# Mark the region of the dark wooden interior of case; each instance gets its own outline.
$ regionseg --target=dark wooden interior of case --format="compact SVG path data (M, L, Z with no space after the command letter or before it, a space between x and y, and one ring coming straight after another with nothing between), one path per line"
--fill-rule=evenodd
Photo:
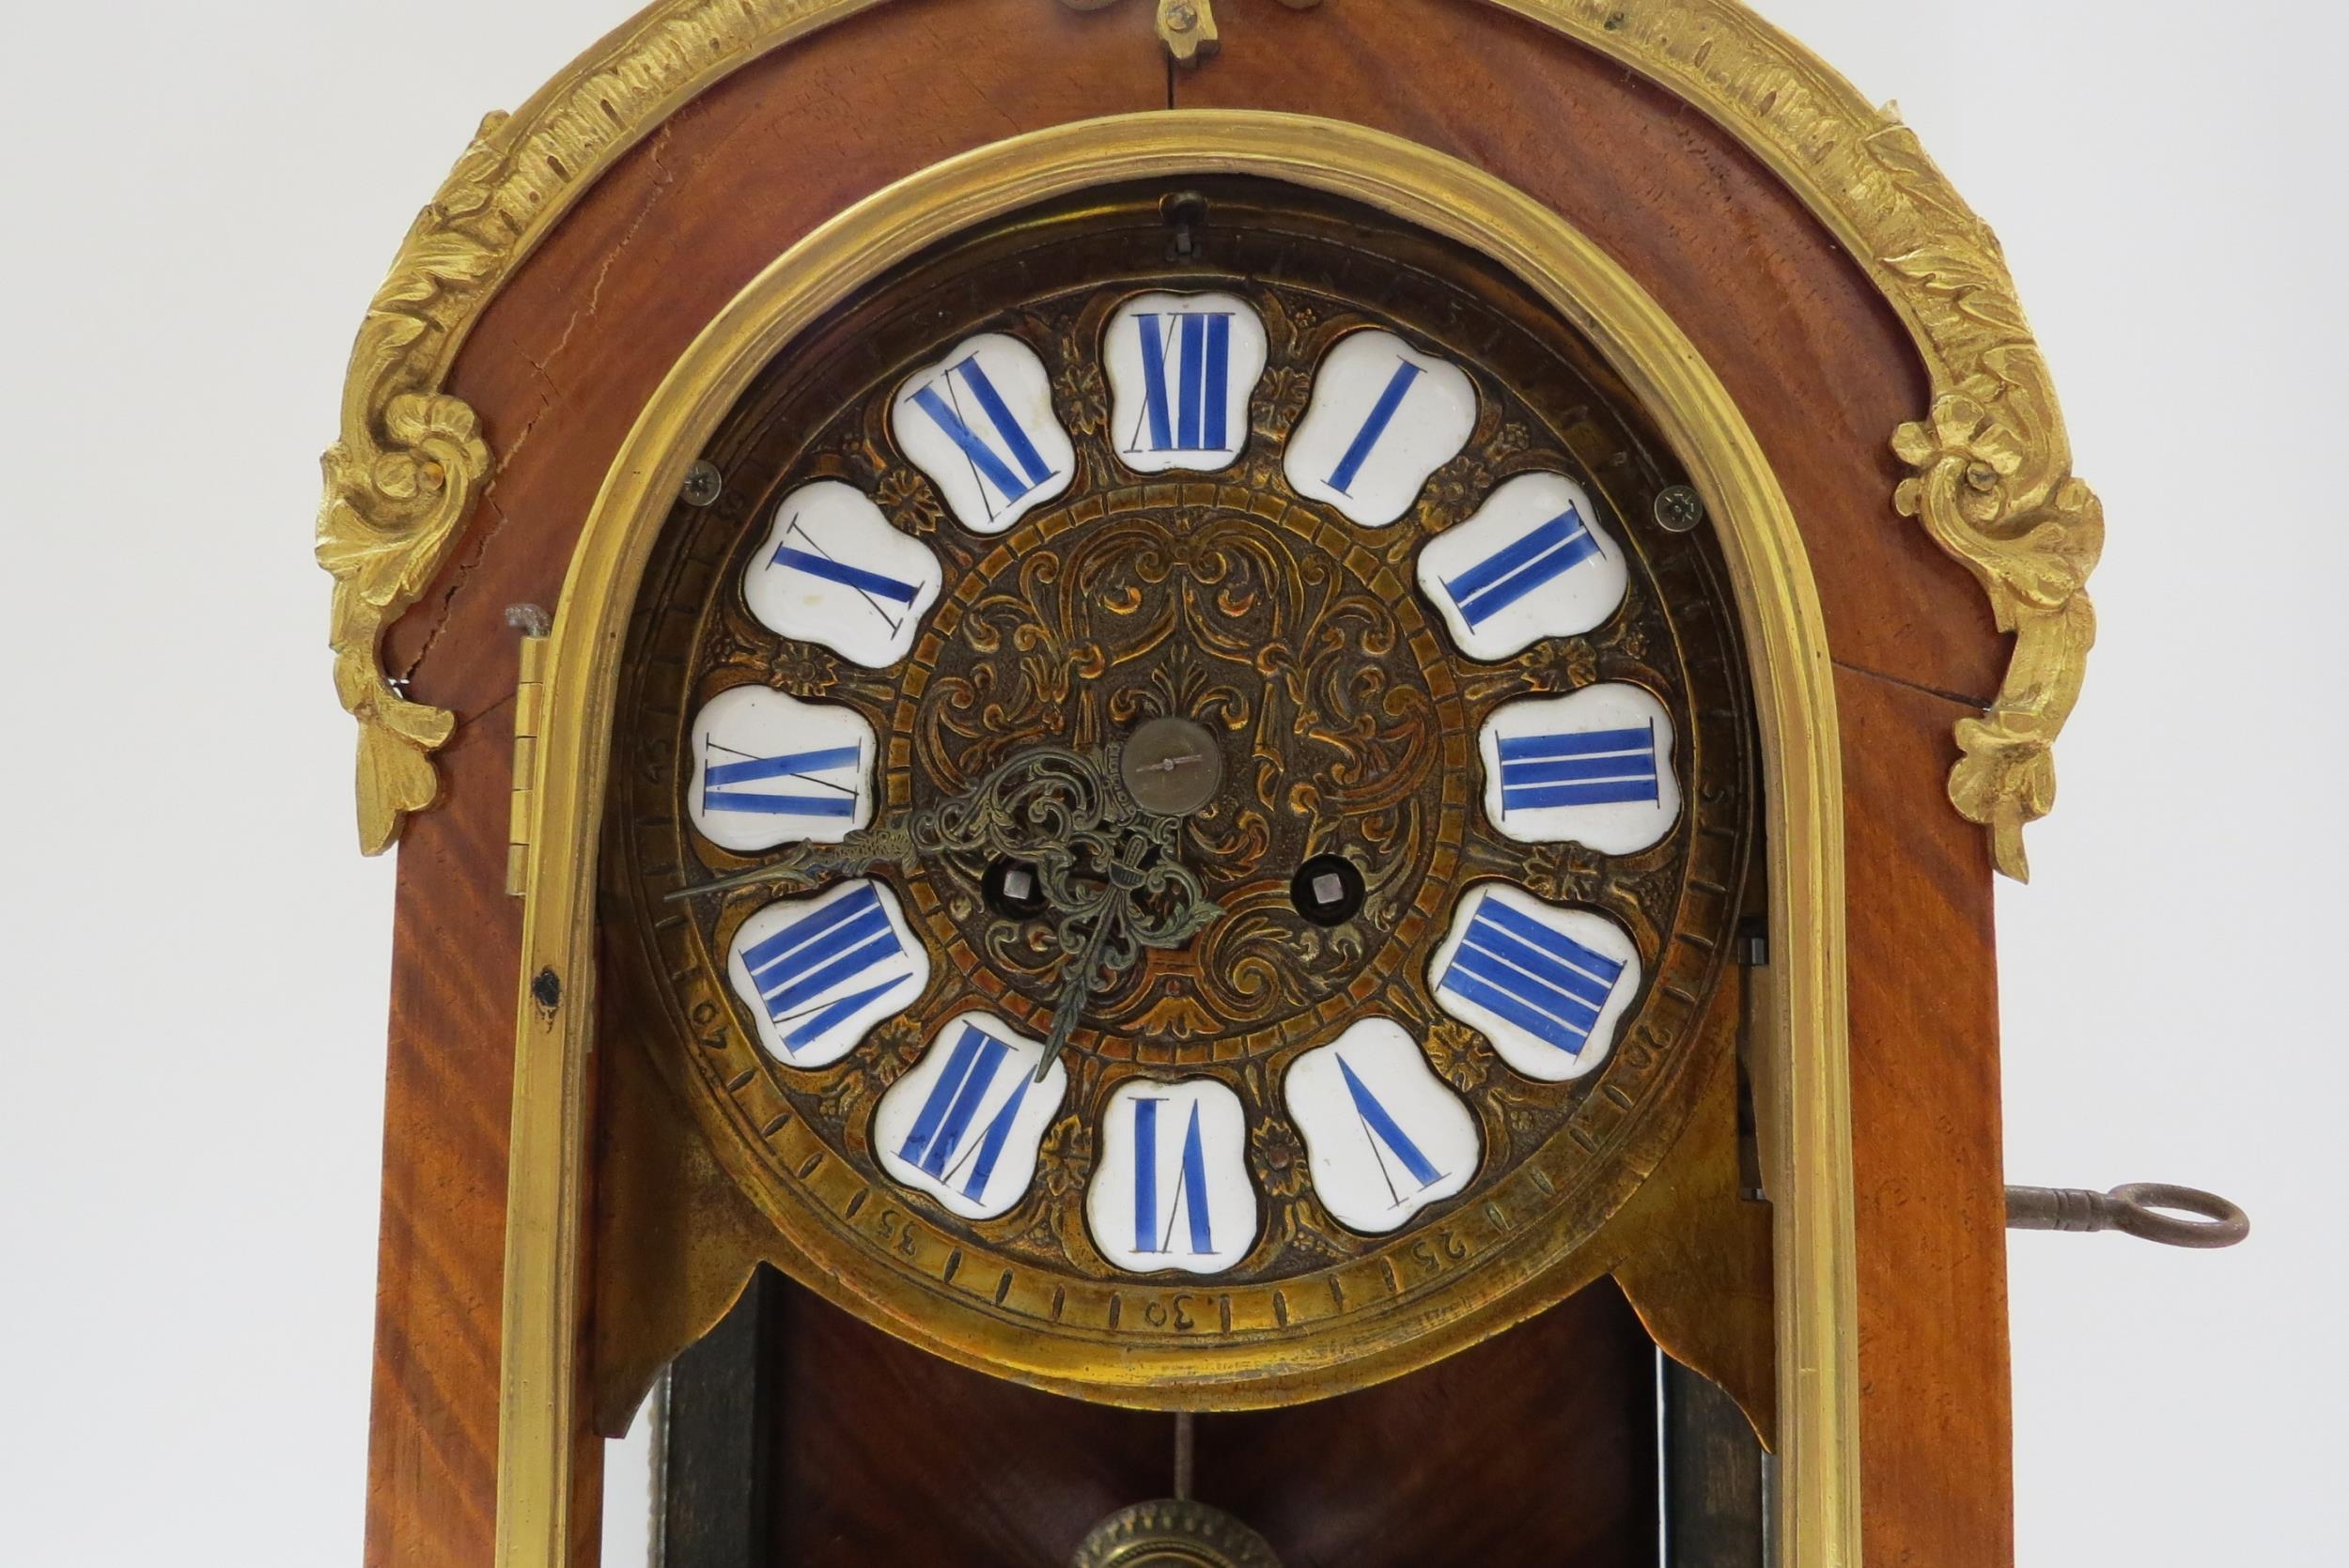
M460 721L442 761L444 803L409 823L398 867L366 1560L384 1568L488 1564L495 1526L500 1298L520 906L504 895L514 657L507 605L555 602L580 526L635 414L692 336L760 268L842 207L940 159L1026 130L1170 105L1286 109L1373 125L1477 163L1556 209L1626 268L1678 322L1735 398L1794 505L1828 620L1844 762L1863 1498L1869 1562L2003 1564L2013 1556L1995 978L1987 850L1944 799L1953 724L1994 692L2007 649L1970 578L1892 508L1891 429L1927 408L1925 374L1901 327L1853 259L1735 140L1670 94L1542 27L1469 0L1365 0L1295 13L1271 0L1217 0L1226 50L1196 74L1174 74L1130 7L1082 15L1038 0L894 0L743 70L682 108L593 187L486 312L448 385L480 412L499 465L456 556L386 641L386 666ZM1317 1474L1357 1466L1363 1497L1388 1498L1409 1472L1402 1443L1334 1448ZM583 1430L577 1469L580 1561L594 1561L601 1446ZM1557 1507L1569 1467L1535 1467L1520 1509ZM1494 1422L1495 1464L1515 1464L1507 1426ZM1409 1379L1359 1400L1419 1398ZM1593 1292L1573 1312L1621 1312ZM1548 1318L1500 1341L1534 1343ZM1152 1463L1136 1438L1137 1484Z
M1248 1522L1291 1568L1514 1564L1576 1568L1762 1568L1762 1453L1735 1406L1712 1386L1668 1362L1660 1385L1653 1349L1620 1293L1603 1282L1507 1334L1422 1372L1359 1393L1287 1409L1197 1416L1192 1496ZM1065 1564L1091 1526L1117 1507L1174 1493L1175 1417L1077 1402L1014 1387L933 1358L848 1316L770 1269L762 1269L724 1321L675 1364L667 1392L667 1458L657 1494L664 1568L854 1568L896 1563Z

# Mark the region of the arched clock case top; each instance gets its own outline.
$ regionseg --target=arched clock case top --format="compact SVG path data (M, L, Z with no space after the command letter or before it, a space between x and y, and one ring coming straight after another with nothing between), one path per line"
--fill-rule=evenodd
M1093 191L986 224L878 278L777 354L719 422L702 455L724 475L715 505L676 507L647 566L621 672L603 882L612 1015L653 1031L664 1072L697 1107L723 1164L837 1300L972 1364L1125 1404L1252 1403L1393 1374L1539 1308L1542 1278L1596 1235L1690 1112L1697 1028L1743 910L1753 813L1752 719L1732 589L1711 536L1657 526L1654 498L1684 478L1627 390L1588 344L1490 261L1343 199L1256 179L1209 177ZM817 902L855 878L830 874L721 898L677 894L776 859L773 847L726 847L696 824L697 718L723 694L757 690L818 706L873 737L865 815L883 824L952 797L1026 747L1112 748L1146 720L1179 715L1213 734L1224 780L1174 840L1220 912L1187 941L1144 950L1088 999L1050 1082L1059 1100L1033 1131L1033 1173L977 1203L922 1177L905 1116L881 1108L903 1079L972 1070L952 1038L1044 1040L1066 960L1047 920L1008 918L977 857L911 857L858 872L888 895L855 918L922 949L901 994L805 1062L753 1009L728 964L772 899ZM1597 1066L1559 1081L1529 1071L1443 1004L1433 961L1468 901L1496 889L1602 922L1628 940L1632 975ZM1479 730L1505 707L1605 690L1642 693L1672 737L1662 766L1679 810L1657 842L1610 854L1554 832L1519 843L1489 811ZM1382 1229L1326 1193L1286 1095L1299 1062L1385 1018L1472 1123L1473 1174ZM1581 630L1467 649L1476 627L1439 603L1421 556L1507 490L1561 477L1580 488L1623 570L1620 603ZM1232 1095L1253 1234L1235 1254L1160 1260L1104 1243L1086 1199L1114 1152L1104 1116L1138 1093L1202 1081ZM1382 334L1472 387L1467 433L1386 523L1301 491L1290 456L1333 352ZM892 410L962 345L1007 341L1034 359L1069 465L1013 517L970 507L1007 493L975 465L960 492L913 462ZM1263 327L1262 370L1232 411L1131 402L1134 363L1110 357L1140 301L1232 297ZM847 573L794 519L802 496L873 516L935 558L938 580ZM779 635L756 586L779 551L813 572L806 587L863 595L873 645ZM1361 872L1360 909L1332 927L1307 919L1290 891L1303 862L1334 855ZM1177 336L1171 318L1155 374L1178 378L1229 343ZM1152 466L1149 446L1190 448L1191 465Z

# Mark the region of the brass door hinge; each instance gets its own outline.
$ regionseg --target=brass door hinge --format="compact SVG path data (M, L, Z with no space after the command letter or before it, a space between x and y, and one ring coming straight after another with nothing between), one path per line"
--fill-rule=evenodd
M513 708L514 741L506 893L520 897L526 892L533 823L532 815L538 739L541 728L543 673L552 622L544 610L533 603L509 607L506 613L506 624L521 631L518 681Z

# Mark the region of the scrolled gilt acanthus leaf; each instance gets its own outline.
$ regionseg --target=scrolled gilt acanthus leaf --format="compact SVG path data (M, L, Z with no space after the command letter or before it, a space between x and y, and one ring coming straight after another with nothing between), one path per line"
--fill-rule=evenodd
M318 523L317 557L334 579L330 630L338 696L358 722L358 815L362 850L379 854L397 838L406 814L429 808L440 793L431 753L455 732L452 713L408 700L381 668L383 632L415 601L448 558L491 471L491 455L474 410L443 388L459 347L506 280L593 181L694 93L770 50L879 2L876 0L666 0L648 8L541 89L517 115L490 114L433 198L412 224L362 324L346 374L339 438L322 458L326 490Z
M379 412L362 421L322 457L327 491L319 524L317 558L334 579L330 625L337 692L345 708L358 720L358 803L362 850L379 854L397 836L403 814L428 808L437 798L439 781L429 754L449 739L456 717L446 710L412 702L396 690L381 667L381 644L387 624L419 598L467 513L491 458L474 410L453 396L423 391L397 391L379 400ZM386 381L398 378L397 344L412 323L381 323ZM381 318L371 312L367 331L376 334Z
M1936 398L1928 419L1899 426L1891 442L1895 454L1915 472L1895 489L1895 508L1920 520L1941 548L1967 566L1987 595L1997 627L2016 639L1999 693L1982 718L1962 720L1955 729L1961 754L1950 776L1950 798L1963 815L1989 830L1996 868L2017 880L2029 879L2022 827L2050 812L2056 796L2052 744L2076 706L2095 629L2093 608L2083 588L2104 545L2102 504L2061 459L2061 442L2049 440L2033 396L2043 380L2034 350L2019 345L1985 355L1985 369Z
M430 756L454 732L455 715L404 697L381 668L381 641L387 626L418 598L444 559L491 465L475 411L440 389L453 338L476 311L487 284L501 272L511 234L481 231L476 221L490 204L499 159L490 143L506 117L493 114L486 121L432 205L420 213L389 275L371 303L353 349L345 392L341 438L321 458L325 491L318 524L316 556L334 580L329 635L338 697L358 722L357 801L362 851L379 854L397 837L404 815L432 806L440 785Z

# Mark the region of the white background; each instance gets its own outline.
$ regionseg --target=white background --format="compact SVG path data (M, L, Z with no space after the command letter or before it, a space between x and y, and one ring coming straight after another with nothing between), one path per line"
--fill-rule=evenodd
M308 560L319 451L333 435L346 348L398 238L489 106L511 106L630 8L614 0L313 0L17 8L1 96L0 452L8 568L0 580L0 672L10 822L0 877L0 1565L310 1564L355 1561L360 1537L392 871L352 851L350 726L332 699L324 644L327 579ZM2344 1556L2341 1109L2349 1098L2341 1020L2342 518L2341 82L2349 31L2334 5L2165 0L1767 0L1763 7L1879 100L1894 97L1959 188L1999 227L2065 399L2080 468L2108 502L2111 543L2093 584L2103 628L2084 703L2061 744L2061 805L2030 837L2035 883L1999 893L2009 1168L2016 1180L2095 1186L2153 1177L2209 1186L2246 1203L2259 1234L2231 1254L2169 1252L2115 1237L2019 1236L2012 1247L2020 1551L2026 1568L2326 1564Z

